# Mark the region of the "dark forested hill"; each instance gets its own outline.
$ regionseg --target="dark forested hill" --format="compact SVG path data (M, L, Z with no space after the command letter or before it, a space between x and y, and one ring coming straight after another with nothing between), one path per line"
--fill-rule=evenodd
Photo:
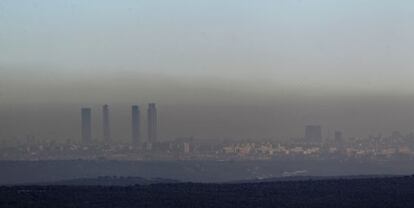
M164 184L169 183L167 184L179 183L179 181L175 180L168 179L156 178L147 179L139 177L126 177L108 176L104 176L106 177L88 178L71 179L52 182L40 183L28 184L26 185L31 185L54 186L120 186L143 185L158 184L162 183Z
M312 207L414 207L414 176L400 177L347 179L314 180L232 184L209 184L187 183L140 185L132 186L41 186L20 186L0 187L0 207L4 208L11 207L89 207L193 207Z

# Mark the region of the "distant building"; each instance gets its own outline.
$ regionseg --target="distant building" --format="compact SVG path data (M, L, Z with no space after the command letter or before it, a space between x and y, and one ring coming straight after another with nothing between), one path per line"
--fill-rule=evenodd
M322 127L318 125L307 125L305 129L305 139L309 142L322 142Z
M137 105L133 105L131 111L131 125L132 133L131 131L132 138L132 142L135 143L139 142L141 139L141 128L140 113L139 106Z
M91 112L91 108L82 108L81 111L81 130L82 142L88 143L91 142L92 138L92 125Z
M337 147L340 149L338 150L343 150L344 146L343 133L340 131L335 131L334 137L335 141L336 148Z
M184 148L184 153L190 153L191 149L191 144L186 142L184 144L183 142Z
M154 103L150 103L148 107L148 141L151 142L155 142L157 141L158 125L157 117L157 113L156 104Z
M102 112L103 118L102 116L103 132L103 137L104 141L110 141L111 139L110 123L109 112L109 107L108 105L104 105L102 108Z
M175 138L174 141L175 144L181 148L184 153L190 153L192 151L194 139L193 137L178 137L180 138Z

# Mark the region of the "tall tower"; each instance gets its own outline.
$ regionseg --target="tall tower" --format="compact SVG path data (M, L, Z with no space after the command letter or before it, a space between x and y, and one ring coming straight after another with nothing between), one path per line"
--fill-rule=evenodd
M153 142L157 141L157 129L158 125L157 120L157 113L156 104L154 103L149 103L148 110L148 138L149 142Z
M91 142L92 138L92 125L91 112L91 108L82 108L81 111L81 130L82 142L88 143Z
M341 131L335 131L334 138L335 140L334 141L337 147L341 150L343 150L344 145L343 134Z
M137 105L133 105L131 111L131 125L132 133L131 131L132 138L132 142L135 143L139 142L140 140L140 134L141 136L140 127L140 113L139 106Z
M102 116L103 134L103 140L107 142L111 140L110 122L109 113L109 106L105 104L102 108L102 112L103 118Z

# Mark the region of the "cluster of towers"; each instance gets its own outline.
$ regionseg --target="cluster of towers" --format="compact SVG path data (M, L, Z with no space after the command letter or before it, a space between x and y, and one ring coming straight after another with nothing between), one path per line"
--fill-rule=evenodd
M81 133L82 141L86 143L92 141L92 112L91 108L81 108ZM137 143L142 141L141 132L141 116L140 109L138 105L133 105L131 108L131 138L133 143ZM149 103L147 112L148 130L148 142L155 142L157 139L157 131L158 127L156 103ZM102 116L103 138L106 141L110 141L111 139L110 118L109 113L109 105L102 105Z

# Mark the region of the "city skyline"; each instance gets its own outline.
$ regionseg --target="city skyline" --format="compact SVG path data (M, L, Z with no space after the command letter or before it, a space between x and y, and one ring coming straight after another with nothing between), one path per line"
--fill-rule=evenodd
M204 139L222 138L235 139L241 138L246 139L254 138L259 139L282 139L297 138L304 137L304 126L317 123L324 127L323 137L330 138L335 138L335 132L339 129L350 137L359 137L367 135L377 135L395 131L406 132L413 132L412 127L407 129L382 125L384 127L376 131L367 131L360 133L355 133L355 129L347 127L338 123L334 123L320 122L320 119L309 119L296 123L286 124L280 125L279 121L275 120L269 120L263 125L264 119L267 115L262 114L262 121L255 123L249 121L245 125L249 124L248 128L243 129L249 134L239 134L234 130L234 124L228 122L233 120L238 117L232 117L232 113L237 107L226 108L218 107L208 107L210 112L205 118L214 118L218 121L222 122L226 121L227 124L223 126L223 134L217 134L214 132L207 137L205 133L211 127L202 128L195 126L200 122L199 118L188 117L187 124L196 128L179 128L185 130L178 133L172 133L168 129L170 125L175 126L171 122L177 119L182 119L182 115L187 109L167 105L163 105L162 123L163 127L159 134L161 134L161 138L171 138L195 136ZM33 123L31 127L36 127L36 132L24 131L14 135L9 135L5 134L9 129L3 128L7 131L2 131L0 136L4 139L9 139L13 137L24 137L31 135L40 138L59 140L64 139L74 139L79 138L78 121L77 113L70 110L72 114L67 114L62 115L61 112L54 113L56 122L50 123L46 129L38 128L37 125L48 120L43 120ZM115 114L111 114L110 118L110 135L122 140L129 140L131 136L130 124L126 124L130 111L127 115L125 111L127 106L123 105L112 104L111 109L115 108ZM108 105L108 115L109 113L109 104L91 106L91 112L93 115L91 128L94 133L94 138L105 138L104 106ZM262 127L277 129L283 126L288 129L296 129L291 133L282 134L278 131L270 131L265 135ZM149 127L146 120L139 128L146 129L145 134L141 135L142 138L148 139L147 131ZM54 132L53 136L48 136L42 133L43 131ZM251 114L253 112L248 112L249 108L241 109L243 113ZM61 130L63 127L71 131L70 135ZM292 119L288 116L283 116L284 120ZM194 111L193 115L200 115L200 112ZM27 120L21 122L29 122L31 118L26 116ZM60 111L69 110L62 107ZM99 108L103 109L99 112L95 111ZM41 110L35 113L43 114ZM211 122L215 120L206 120L206 122ZM188 109L193 107L184 106ZM147 113L146 118L148 121L148 111ZM49 113L52 109L48 108ZM66 126L58 126L61 124ZM74 122L67 122L71 120ZM204 110L208 108L204 107Z
M144 1L86 0L0 0L0 207L224 207L414 207L412 196L414 184L414 0L364 0L204 0Z
M140 107L137 105L131 105L131 143L140 143L147 142L152 143L158 141L158 119L156 107L156 103L148 103L146 124L147 126L147 138L143 140L141 129L142 127ZM326 136L321 125L309 124L304 125L304 133L302 138L304 142L315 143L315 144L320 143L327 142L326 138L327 139L333 139L334 142L342 143L344 138L344 132L340 130L333 131L331 135ZM81 129L82 141L86 143L92 141L92 108L87 108L83 107L81 110ZM110 131L111 127L109 119L109 105L105 104L102 107L102 113L103 135L101 139L106 142L110 142ZM393 131L392 134L394 134L399 131ZM292 139L299 139L297 138L289 137Z
M411 132L414 128L413 59L408 55L413 47L413 2L405 1L392 2L383 0L351 1L332 2L327 0L305 1L278 1L242 2L213 0L208 3L188 1L164 2L162 7L156 2L127 1L121 4L97 1L28 0L23 3L5 0L0 3L1 16L0 25L3 29L0 35L0 116L0 139L30 135L47 138L79 138L77 109L83 105L97 108L106 103L119 113L111 117L111 136L130 140L129 120L125 119L131 105L138 99L144 103L162 103L163 109L159 137L195 135L203 138L272 137L282 138L303 136L303 125L319 123L331 134L339 127L352 136L375 134L394 131ZM99 138L103 132L99 112L94 112L97 116L92 128Z
M131 105L131 142L134 143L150 142L148 143L157 142L158 138L158 118L157 114L156 103L148 103L146 124L147 128L147 138L143 140L141 128L142 130L141 111L139 105ZM91 142L92 138L92 108L81 107L81 129L82 141L86 143ZM304 126L305 129L303 137L304 141L316 143L321 143L325 139L321 125L312 125L308 124ZM111 142L111 127L109 115L110 110L108 104L104 104L102 107L102 140L106 142ZM341 140L343 137L343 132L336 130L333 135L334 140Z
M157 142L158 138L158 122L156 104L154 103L149 103L147 111L147 118L146 122L147 128L147 138L143 140L142 134L142 130L141 113L140 109L138 105L131 105L131 142L134 143L153 142ZM92 108L81 107L81 127L80 129L82 142L89 143L93 140L97 140L92 137L93 133L92 126ZM109 105L105 104L102 107L102 138L99 139L106 142L117 142L112 140L111 133L111 125L109 113L110 112Z

